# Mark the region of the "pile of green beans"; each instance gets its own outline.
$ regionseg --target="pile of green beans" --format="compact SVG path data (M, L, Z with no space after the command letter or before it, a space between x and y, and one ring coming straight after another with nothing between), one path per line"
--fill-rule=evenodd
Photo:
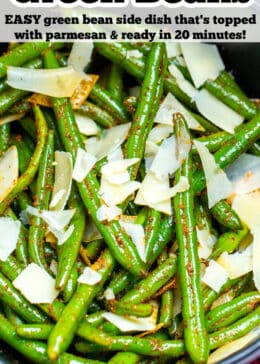
M48 226L41 217L31 215L27 222L21 219L21 228L15 251L4 261L0 261L0 339L22 355L22 362L73 364L98 364L105 363L118 364L187 362L198 364L206 363L212 351L245 335L260 325L260 294L256 289L250 272L239 278L228 279L218 293L201 282L201 265L207 266L210 259L217 259L223 252L232 253L250 241L250 230L239 218L227 200L222 200L209 210L207 204L205 176L195 148L192 147L183 163L170 180L173 185L185 176L190 184L188 190L176 194L172 201L172 215L166 215L153 208L135 205L133 194L120 204L123 214L137 217L135 222L143 226L146 249L146 262L142 260L133 241L116 219L103 222L98 219L97 212L102 203L99 193L101 167L108 162L106 158L99 160L81 183L73 181L71 191L65 209L76 209L72 219L73 232L62 245L47 241ZM122 146L124 158L139 158L140 162L129 168L130 179L142 182L145 176L144 159L146 141L161 103L168 92L172 93L203 126L205 131L190 131L182 114L173 114L173 133L178 136L183 128L190 137L203 143L214 155L216 163L224 169L245 152L259 156L260 128L260 113L256 105L250 101L227 71L222 71L216 80L207 80L203 86L216 97L245 118L245 122L231 135L213 125L199 113L193 100L180 88L176 79L167 70L169 63L165 44L97 43L88 71L101 75L78 112L95 121L101 132L119 124L132 123L128 135ZM32 205L40 210L49 210L55 174L54 151L67 151L75 162L78 148L84 148L84 137L79 131L70 99L49 97L52 107L32 104L29 98L31 92L10 88L6 82L7 65L39 69L52 69L66 66L71 44L36 42L15 45L0 57L0 116L22 113L22 119L0 126L0 159L11 145L17 148L19 159L19 178L14 187L0 203L0 216L17 220L25 209ZM32 304L13 286L12 281L32 262L40 266L55 278L55 286L60 294L51 304ZM157 320L155 329L145 332L123 332L102 316L107 311L126 317L135 316L141 319L155 314L157 306ZM209 259L199 259L196 227L208 229L217 239ZM100 274L101 280L93 285L78 283L78 278L86 266L90 266ZM86 243L84 239L91 218L102 237ZM189 70L176 59L171 60L188 80L192 82ZM140 85L140 97L130 96L129 89L133 85ZM127 57L127 50L136 49L143 53L141 58ZM114 299L106 299L107 290L113 291ZM57 273L52 272L51 263L57 261ZM105 63L105 69L97 69Z

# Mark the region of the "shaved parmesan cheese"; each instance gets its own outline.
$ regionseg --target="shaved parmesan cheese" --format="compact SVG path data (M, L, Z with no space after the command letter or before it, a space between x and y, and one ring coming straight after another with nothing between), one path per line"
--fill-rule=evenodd
M151 142L147 140L146 142L145 153L145 157L149 157L152 158L153 161L156 154L157 154L159 150L159 146L153 142Z
M54 275L55 277L57 274L57 270L58 264L56 260L52 259L50 265L50 270Z
M148 135L147 141L153 143L157 144L168 137L172 132L173 134L173 125L169 125L159 124L152 128L152 129Z
M142 58L143 56L142 52L140 52L140 51L136 49L131 49L133 50L127 50L126 55L127 58L133 58L131 57L138 58Z
M145 242L145 238L144 229L142 225L138 224L130 223L119 220L120 226L125 230L126 234L130 236L132 240L136 247L141 259L145 262L146 262L146 255Z
M4 154L0 160L0 202L4 200L6 196L10 193L15 186L18 180L18 154L16 146L11 146Z
M202 164L206 179L208 200L209 208L213 207L217 202L229 196L232 192L233 188L232 184L227 177L225 173L216 163L213 155L208 151L207 147L203 145L204 144L195 140L193 142L198 152L201 159Z
M95 240L102 239L102 236L91 218L89 218L86 223L86 227L83 239L83 242L87 242L85 243Z
M147 331L152 330L156 328L157 317L158 311L158 305L154 304L154 308L153 312L151 316L142 318L143 317L127 316L128 317L121 316L110 312L106 312L101 316L113 324L120 329L121 332L126 332Z
M115 295L113 289L109 288L108 288L104 291L104 295L105 299L109 301L110 300L115 300Z
M154 159L150 169L156 176L159 180L163 180L168 177L169 174L173 174L180 166L180 162L177 158L176 153L176 140L175 136L171 136L163 141L159 148L157 153Z
M11 123L10 122L19 120L24 117L25 113L21 112L14 114L3 115L5 116L0 117L0 125L3 125L7 123Z
M96 284L99 283L102 279L102 275L89 267L85 267L83 273L79 276L77 281L80 283L85 284L91 285L91 286Z
M202 281L215 291L218 292L220 291L221 287L225 284L229 277L228 273L221 265L216 262L212 260L211 260L205 270L205 273L203 277L202 276Z
M66 210L60 211L56 211L40 210L35 208L31 206L28 206L25 211L29 214L42 218L49 226L50 227L57 230L63 230L69 223L73 216L75 212L75 209Z
M239 351L248 346L253 342L260 338L260 330L259 326L258 326L250 332L242 337L224 345L219 348L212 353L209 356L207 364L216 364L226 360L225 359L225 358L232 357L232 355Z
M93 42L74 42L68 59L68 65L73 67L76 71L81 72L83 72L88 65L90 63L92 54L94 47Z
M122 148L119 146L118 148L109 154L108 153L107 158L108 162L117 161L122 160L123 159L123 155Z
M97 219L100 221L109 221L113 220L122 213L122 210L116 206L111 206L101 205L99 209L97 211Z
M51 202L50 203L50 210L63 210L66 204L70 194L72 182L72 159L71 154L66 152L60 151L55 151L55 176Z
M160 106L155 117L154 122L157 123L165 124L173 126L173 115L176 113L181 113L185 119L190 129L204 131L204 129L197 121L187 110L171 93L168 93L167 95Z
M12 218L6 217L0 217L0 237L1 235L0 244L0 260L2 261L6 261L9 255L15 250L16 246L19 236L21 225L20 221L11 219Z
M253 260L252 253L253 255L252 247L253 249L252 243L248 248L243 251L238 251L229 255L227 252L222 253L218 259L217 261L228 273L230 278L232 279L240 277L249 272L252 271L253 267Z
M198 241L200 245L198 249L198 253L200 258L207 259L210 255L212 251L212 249L217 239L214 235L212 235L208 229L199 229L197 226L196 228Z
M72 225L67 228L69 229L66 229L58 230L52 227L49 227L50 232L52 232L55 237L56 237L58 246L59 245L62 245L69 239L72 234L74 230L74 225Z
M185 78L180 70L173 64L171 64L168 68L171 75L175 78L178 85L181 90L185 93L186 93L192 100L197 92L197 89L187 80Z
M139 188L141 184L140 183L135 181L131 181L118 185L113 184L109 182L104 178L101 178L101 182L100 186L99 193L100 196L107 205L110 206L116 205L121 203L129 196L133 193Z
M131 125L131 123L128 123L116 126L109 129L106 129L101 139L96 139L91 140L92 138L87 139L86 143L86 147L87 151L93 155L99 160L105 157L109 154L113 152L123 143L127 136Z
M103 166L102 165L101 172L103 178L104 178L110 183L118 185L122 185L124 183L129 181L130 180L130 176L127 169L131 166L135 164L140 161L140 158L133 158L129 159L124 159L117 161L113 161L108 163Z
M88 136L97 135L99 131L99 129L95 121L88 117L78 112L75 112L74 114L77 125L81 134Z
M28 301L35 304L46 303L52 303L59 293L59 291L55 289L55 280L42 268L35 263L31 263L20 273L16 279L12 282L14 287L17 288Z
M99 76L93 74L89 74L85 75L84 73L84 78L79 84L74 91L70 99L71 105L74 111L75 110L79 110L80 108L84 103L91 92L99 77Z
M216 45L211 45L204 43L198 43L181 43L181 49L187 66L191 75L192 79L194 83L197 88L204 84L207 79L215 80L219 74L225 67L218 50Z
M259 263L260 245L260 213L259 209L260 203L260 191L255 192L243 195L239 195L235 197L232 204L232 208L236 211L243 222L247 224L250 229L253 236L252 249L252 261L253 277L256 288L260 291L260 267ZM248 263L248 256L247 261Z
M234 133L236 127L242 123L245 118L230 108L211 94L205 89L203 89L197 93L194 98L197 107L201 114L209 120L214 124L224 130L230 133Z
M181 48L180 43L176 42L166 42L166 48L167 56L168 58L172 58L177 56L181 54L182 52Z
M246 193L251 192L260 188L260 157L248 154L242 154L239 158L234 161L225 171L228 177L233 184L233 192L237 194L242 194Z
M82 182L93 167L97 161L96 157L80 148L78 148L74 167L72 174L72 178L78 182Z
M73 93L79 84L82 79L84 78L84 74L76 71L71 66L54 69L32 69L20 67L7 66L7 84L12 87L17 89L40 93L46 95L54 97L71 97Z

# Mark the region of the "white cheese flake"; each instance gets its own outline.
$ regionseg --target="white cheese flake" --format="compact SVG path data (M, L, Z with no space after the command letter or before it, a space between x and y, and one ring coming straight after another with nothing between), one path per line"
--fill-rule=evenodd
M111 221L115 219L117 217L122 214L122 210L119 207L115 206L111 206L101 205L97 211L97 219L100 221Z
M188 43L184 42L186 43L181 43L181 49L187 66L191 76L194 83L197 88L204 84L207 79L215 80L218 76L221 70L223 70L225 67L218 50L216 45L211 45L204 43Z
M140 52L140 51L136 49L131 49L133 50L127 50L126 55L127 58L142 58L143 56L142 52Z
M108 206L113 206L122 203L129 196L133 193L140 187L141 183L134 181L125 182L125 183L119 185L113 184L109 182L104 178L101 178L101 182L99 191L99 195Z
M13 282L14 287L18 289L22 294L29 302L34 304L47 303L52 303L59 293L59 291L55 289L55 280L41 267L34 263L30 263L18 276Z
M0 234L1 238L0 243L0 260L2 261L6 261L10 254L16 249L16 245L18 241L21 225L20 221L11 219L12 218L6 217L0 217Z
M225 284L229 277L228 272L219 264L213 260L210 260L209 265L206 267L204 276L202 277L202 281L215 291L218 292L220 291L221 287Z
M1 158L0 161L0 202L4 200L6 196L10 193L15 186L18 180L19 171L18 162L18 154L16 146L11 146L4 154Z
M141 259L145 262L146 262L146 256L145 237L143 225L131 223L120 220L119 219L120 226L125 230L126 234L130 236L132 240L136 247Z
M169 58L173 58L182 54L182 52L181 47L179 42L166 42L166 47L167 57Z
M72 174L72 178L78 182L82 182L94 166L97 161L96 157L93 155L80 148L78 148L74 168Z
M79 112L74 112L76 122L79 130L81 134L88 136L91 136L96 135L99 133L99 129L95 121L87 116L82 114Z
M115 295L113 289L109 288L108 288L104 291L104 295L105 299L109 301L110 300L115 300Z
M198 253L200 258L207 259L210 255L213 249L213 247L217 239L208 229L199 229L198 225L196 228L196 229L198 241L199 242Z
M185 93L192 99L194 98L197 92L197 89L187 80L185 78L182 73L178 68L178 67L173 64L171 64L168 68L171 75L175 78L178 85L181 90Z
M232 183L230 182L225 173L216 163L213 155L212 155L204 144L198 141L194 140L193 142L198 152L201 159L202 164L206 179L207 188L208 202L209 208L213 207L218 201L227 197L232 193L233 189Z
M124 159L116 161L112 161L105 164L101 169L102 178L104 178L110 183L118 185L121 185L126 182L130 181L130 176L128 172L128 168L133 165L140 161L140 159L138 158L133 158L129 159Z
M97 284L98 283L102 280L102 275L96 271L89 267L85 267L83 273L79 276L77 281L82 284L87 284L92 286Z
M211 94L205 89L201 89L195 96L194 99L197 107L201 114L210 121L217 126L222 129L230 133L234 133L236 127L240 125L243 122L244 118L239 114L230 108Z

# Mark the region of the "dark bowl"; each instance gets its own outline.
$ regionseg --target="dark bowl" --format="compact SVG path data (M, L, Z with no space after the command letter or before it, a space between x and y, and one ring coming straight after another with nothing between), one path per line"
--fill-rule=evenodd
M218 45L225 64L228 71L232 72L236 80L241 87L250 98L260 99L260 43L224 43ZM259 357L260 359L260 340L256 340L246 347L236 352L219 363L220 364L245 364L256 363L260 364ZM25 358L20 355L5 343L0 341L0 364L24 364L29 363ZM7 44L2 43L0 46L0 53L6 49Z

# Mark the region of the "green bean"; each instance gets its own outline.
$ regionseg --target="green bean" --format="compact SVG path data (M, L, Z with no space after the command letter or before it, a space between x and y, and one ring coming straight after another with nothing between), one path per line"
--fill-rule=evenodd
M55 360L67 349L71 342L78 326L85 314L90 303L101 288L111 273L114 267L114 260L109 251L105 250L95 265L100 268L98 270L102 277L100 282L93 286L86 284L79 284L79 285L75 293L63 311L59 319L51 333L48 340L48 355L51 360ZM73 317L73 320L68 320L68 317Z
M179 181L181 176L187 177L191 188L185 192L179 193L174 197L174 206L176 217L176 232L179 250L179 271L181 286L183 301L183 307L182 312L184 323L184 336L186 348L190 356L195 363L206 362L208 354L208 342L204 315L202 303L202 298L200 286L200 263L197 248L197 242L195 230L195 224L193 212L193 200L191 170L191 152L176 174L176 183ZM181 123L185 123L180 114L176 114L174 119L175 123L175 133L177 136Z
M97 84L95 84L89 96L89 98L107 111L107 112L111 114L118 124L119 123L125 123L129 121L129 116L124 107L122 103L112 96L112 94L106 90L102 88Z
M9 280L0 272L0 300L11 308L23 319L29 322L38 323L42 323L46 321L46 316L42 314L39 310L32 305L17 291Z
M252 143L260 137L260 112L239 131L232 136L214 155L215 160L220 168L225 168L229 165L252 145ZM193 188L195 193L201 192L205 186L205 177L202 169L194 174L193 183Z
M50 42L34 42L32 43L25 43L16 47L10 51L6 53L0 57L0 77L5 77L7 70L7 66L20 66L29 61L41 55L44 50L50 47ZM64 43L55 43L51 45L54 49L59 49L63 47Z
M16 329L16 333L21 337L26 339L39 340L47 340L50 333L53 328L54 324L20 324Z
M231 231L225 233L220 236L214 245L213 251L209 258L210 259L215 259L222 253L226 251L226 252L231 253L238 248L238 247L241 242L248 234L248 230L246 227L242 230L234 231L229 232Z
M173 291L171 290L169 290L164 293L163 293L161 297L160 314L159 322L163 324L163 327L167 327L166 328L170 327L172 323L173 311L173 304L174 300Z
M46 109L43 112L46 122L48 129L53 130L54 134L55 148L55 150L63 151L63 147L58 133L54 119L55 117L53 113L50 110Z
M13 281L22 271L23 267L16 259L16 258L11 255L9 255L9 257L4 261L0 261L0 270L3 275L11 281Z
M47 130L45 121L43 116L39 107L35 106L34 110L36 121L37 132L38 138L37 144L29 165L27 169L19 178L17 183L13 189L9 194L0 204L0 214L2 214L5 210L11 203L18 193L25 189L32 181L38 169L39 164L42 154L44 150L45 142L47 135Z
M31 361L40 364L52 364L53 362L48 359L47 353L47 349L46 345L40 342L31 340L21 339L16 333L15 329L6 318L0 314L0 338ZM99 361L88 359L81 358L71 354L63 353L56 363L57 364L105 364Z
M207 315L207 324L209 332L215 331L231 324L252 311L256 305L258 305L260 301L260 293L256 292L249 292L242 295L234 299L229 302L222 304L212 309Z
M136 364L140 363L141 358L142 357L134 353L128 352L121 352L114 355L108 362L108 364L121 364L125 363L130 364Z
M144 279L137 283L134 288L129 291L118 301L122 304L129 303L136 304L141 303L151 298L151 297L155 293L172 278L175 272L177 260L175 256L167 258L167 260L155 269Z
M233 324L225 328L215 332L210 335L210 346L211 350L241 337L245 335L260 324L260 307L257 307L254 311L249 314L241 319L237 321Z
M63 290L63 301L66 303L71 299L73 295L76 290L77 285L78 273L77 269L77 265L75 262L72 269L68 280Z
M20 173L24 173L28 166L29 165L32 154L30 150L25 143L19 136L16 136L11 138L12 145L15 145L17 149L18 153L19 167L19 171Z
M121 102L122 101L123 93L123 69L119 66L113 63L111 66L109 75L108 80L107 88L113 97Z
M96 213L101 204L98 195L98 183L94 174L91 171L86 177L84 181L77 184L83 202L94 222L108 245L111 252L118 262L136 275L141 276L147 273L135 246L126 234L122 230L118 222L114 221L106 225L101 223L97 218L97 214ZM75 160L77 150L79 147L84 148L81 136L76 125L75 119L72 111L70 102L66 99L62 98L53 98L52 100L57 120L58 127L61 138L66 150L71 153L74 160ZM45 62L48 67L57 67L57 63L55 58L49 49L45 54ZM68 138L68 132L71 136Z
M10 125L8 122L7 124L1 125L0 128L0 155L7 150L9 146L11 133L10 132Z
M92 241L88 243L87 244L84 250L87 257L91 260L95 259L99 255L101 251L104 246L104 244L103 239L98 239L93 241Z
M49 130L41 161L40 161L38 174L36 188L35 202L35 206L40 210L48 210L51 193L53 182L54 169L53 165L54 155L54 134L52 130ZM40 216L32 216L30 219L29 235L28 242L28 248L30 260L35 263L42 267L47 268L47 264L44 255L44 238L46 231L47 225Z
M9 307L10 306L4 305L3 309L6 317L11 324L16 327L19 325L23 324L23 320Z
M143 158L145 146L145 142L150 130L151 130L153 123L153 119L158 109L162 91L161 82L158 80L163 77L165 72L165 45L162 43L154 43L151 48L151 50L147 59L145 77L142 84L140 97L139 98L139 102L135 113L133 119L126 144L126 151L125 153L127 158ZM138 163L130 169L130 173L133 180L136 178L138 170Z
M149 209L147 220L145 226L145 236L146 252L146 256L148 260L149 260L155 245L158 240L159 232L160 234L161 220L161 213L153 209Z
M123 101L124 106L125 106L130 114L133 115L135 114L138 101L137 102L137 97L135 96L130 96L126 97Z
M232 137L230 134L223 131L219 131L212 134L196 138L197 141L201 142L207 147L210 152L215 152L220 148L221 148L223 144L227 142ZM192 150L195 154L197 151L195 147L193 145Z
M83 238L85 229L85 225L86 221L84 208L82 204L77 191L75 187L73 187L69 201L68 206L71 209L75 209L75 212L72 218L70 225L74 228L72 233L69 237L60 248L59 255L57 272L56 281L56 289L63 289L68 281L77 258L79 253L81 242Z
M82 114L87 116L92 119L98 124L102 127L107 128L109 128L115 125L116 125L116 121L112 116L112 115L98 106L88 101L87 101L79 108L79 113L83 113Z
M236 212L235 212L229 204L225 200L221 200L215 205L210 209L210 211L212 215L220 224L229 229L234 230L238 230L242 229L242 224L240 219Z
M37 133L35 125L32 118L28 116L25 117L19 120L19 123L21 126L26 132L35 143L37 137Z
M134 280L134 278L131 273L130 273L127 271L120 270L111 280L107 288L112 289L114 294L116 295L124 290L130 283L130 282Z
M247 119L251 119L252 117L256 116L257 112L257 108L241 91L237 91L234 87L227 84L223 85L223 81L217 80L213 81L208 79L204 85L207 90L224 103L228 106Z
M153 311L153 307L148 303L139 304L127 303L126 302L122 303L117 303L113 302L112 307L112 311L119 315L132 315L138 317L146 317L151 315Z
M8 110L8 113L12 114L23 113L27 113L32 110L32 105L27 99L23 99L13 104L12 108Z

